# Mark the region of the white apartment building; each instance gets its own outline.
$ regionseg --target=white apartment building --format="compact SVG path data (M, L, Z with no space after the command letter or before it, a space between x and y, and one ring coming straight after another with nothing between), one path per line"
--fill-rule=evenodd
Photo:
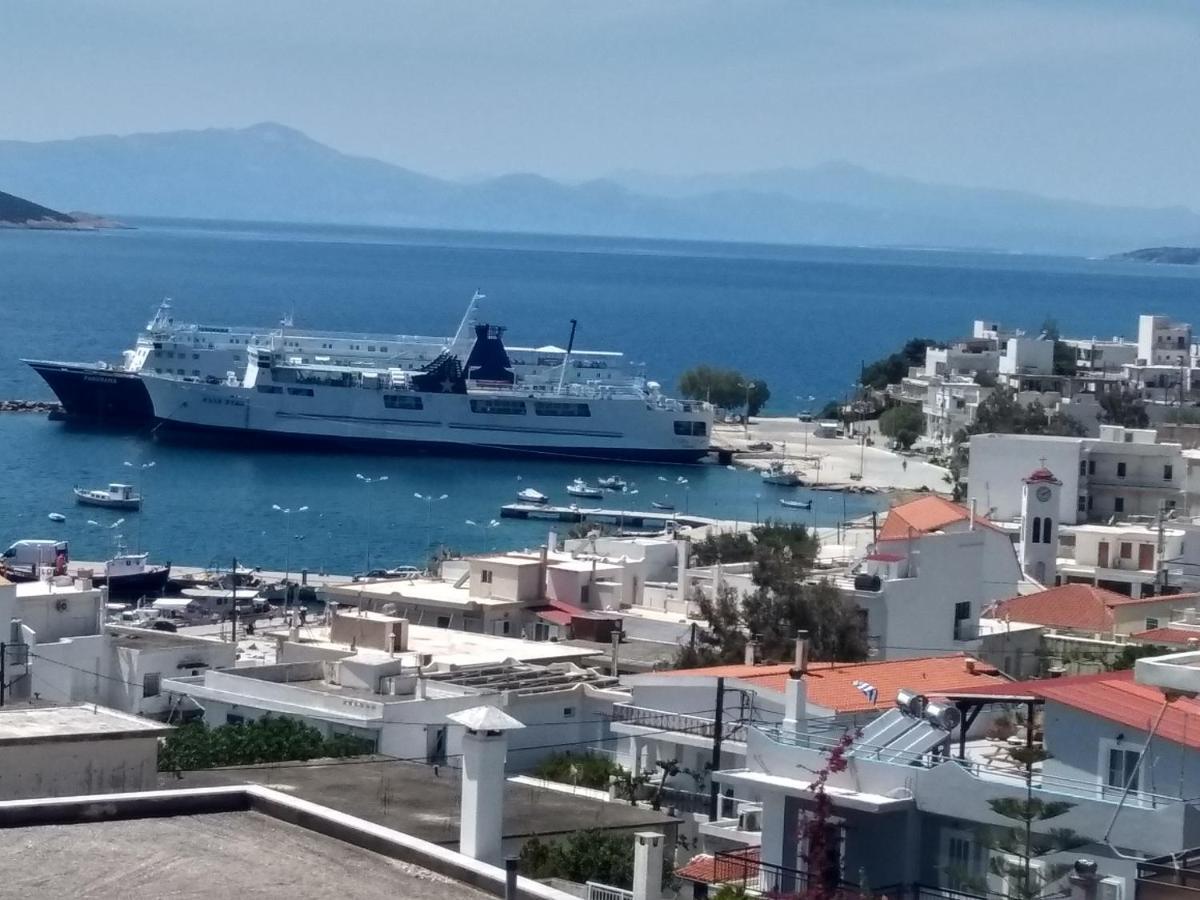
M988 386L982 386L969 377L955 376L950 379L932 379L925 389L926 393L922 405L922 412L925 418L925 435L928 440L942 444L950 443L956 434L974 423L979 406L996 388Z
M1064 482L1060 498L1059 521L1064 524L1139 516L1157 516L1160 510L1185 509L1185 464L1181 445L1156 443L1154 430L1101 426L1099 438L1086 438L1034 435L983 434L971 436L968 494L990 518L1013 521L1021 515L1021 480L1027 473L1044 465Z
M1200 743L1186 726L1200 711L1195 699L1181 699L1169 704L1159 687L1143 676L1144 663L1157 664L1165 658L1139 661L1137 680L1128 672L949 690L924 690L916 685L895 696L895 706L850 740L845 770L829 773L824 794L833 809L828 837L833 876L891 895L891 886L920 884L928 896L947 889L980 895L970 884L988 881L988 893L1010 894L1003 884L988 878L993 851L982 834L983 827L1012 825L994 814L988 800L1004 797L1022 800L1030 789L1037 800L1066 804L1064 814L1032 826L1038 835L1051 828L1067 828L1089 840L1071 851L1034 860L1041 872L1049 864L1070 863L1080 857L1096 860L1110 896L1131 896L1138 859L1198 846ZM813 727L802 713L775 723L754 724L747 729L745 765L724 767L714 776L723 789L760 792L762 807L756 855L761 859L759 890L787 892L805 875L803 831L796 825L815 804L814 776L842 735ZM978 711L995 708L1021 711L1042 727L1014 735L1015 741L963 733ZM1045 748L1048 758L1027 768L1008 753L1013 743ZM784 692L787 708L802 711L809 677L791 678ZM1193 662L1159 679L1200 692Z
M1144 315L1139 317L1137 359L1122 366L1129 385L1143 399L1159 403L1173 404L1191 399L1197 380L1197 352L1192 342L1192 330L1189 324L1176 322L1164 316Z
M866 632L878 659L899 659L973 650L976 646L978 618L996 600L1016 594L1024 579L1012 539L985 519L974 515L968 509L936 496L927 496L890 509L872 548L843 575L830 579L845 598L862 610Z
M526 726L509 737L509 768L529 769L558 746L581 746L605 742L612 705L629 697L615 689L616 679L576 664L592 653L579 648L415 626L402 619L369 612L336 613L331 625L263 635L277 644L275 664L211 670L164 680L163 692L175 696L180 709L198 712L210 726L240 722L272 714L299 718L328 735L349 735L367 740L379 753L438 764L460 753L463 732L448 721L446 715L482 705L498 707Z
M1135 362L1139 355L1137 343L1117 337L1109 339L1062 339L1062 342L1074 350L1077 370L1098 373L1113 373L1120 372L1125 364Z

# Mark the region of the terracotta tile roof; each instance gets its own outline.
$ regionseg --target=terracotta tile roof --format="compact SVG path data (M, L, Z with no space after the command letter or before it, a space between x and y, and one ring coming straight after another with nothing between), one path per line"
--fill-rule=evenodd
M1200 629L1173 628L1168 626L1143 631L1131 635L1132 638L1151 644L1172 644L1186 647L1191 640L1200 640Z
M1167 598L1161 596L1136 599L1101 588L1084 584L1067 584L1043 591L1011 598L994 604L986 614L990 618L1011 620L1050 627L1096 632L1111 632L1116 620L1112 611L1114 607L1138 604L1160 603L1167 599L1173 602L1183 595Z
M1023 682L1020 687L1033 695L1148 733L1163 709L1164 695L1159 689L1137 683L1131 670L1091 675ZM1200 749L1200 700L1181 698L1168 705L1155 736L1186 746Z
M952 524L969 521L970 513L967 508L935 495L929 495L891 508L878 535L878 540L898 540L942 530ZM991 528L995 527L986 518L976 515L976 524Z
M722 855L719 859L708 853L696 855L686 864L674 872L681 879L708 884L718 884L730 881L753 878L758 874L760 847L751 847L734 855Z
M899 690L905 688L929 694L968 692L983 685L1010 685L1010 680L985 663L974 660L974 673L967 670L968 655L959 653L954 655L860 663L810 663L806 674L808 703L843 714L890 709ZM666 671L659 674L678 676L728 677L750 682L765 690L783 693L791 665L750 666L730 665L704 668ZM855 685L854 681L864 681L876 688L877 694L874 703Z

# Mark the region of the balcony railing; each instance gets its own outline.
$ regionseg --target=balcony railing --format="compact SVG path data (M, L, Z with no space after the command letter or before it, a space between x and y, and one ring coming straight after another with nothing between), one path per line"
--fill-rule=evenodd
M945 764L958 765L976 778L993 783L1023 787L1027 781L1023 769L981 763L974 760L943 756L933 752L915 753L897 748L855 743L849 751L854 759L877 761L902 767L932 769ZM1034 768L1032 781L1034 789L1070 797L1116 803L1121 799L1122 789L1098 783L1048 774ZM778 726L755 726L757 730L777 743L825 752L839 745L840 734L791 733ZM1147 808L1157 808L1182 803L1180 798L1143 791L1135 791L1126 796L1125 805Z
M710 718L645 708L622 704L613 706L612 721L649 728L662 732L674 732L713 739L716 730L714 721ZM732 720L722 723L722 739L745 742L746 737L746 723L741 721Z

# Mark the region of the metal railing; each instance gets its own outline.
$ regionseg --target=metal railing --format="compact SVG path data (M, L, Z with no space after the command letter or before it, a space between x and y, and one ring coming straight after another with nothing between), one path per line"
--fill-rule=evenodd
M587 900L633 900L633 891L602 884L597 882L588 881L586 884L587 892L586 896Z
M1021 769L990 765L972 760L944 756L933 752L915 753L897 748L855 743L848 753L854 759L878 761L898 766L932 769L945 764L955 764L977 778L995 783L1006 783L1015 786L1025 786L1027 774ZM1049 774L1035 769L1033 773L1033 789L1077 798L1116 803L1120 800L1121 789L1099 783ZM758 731L777 743L825 752L838 745L840 737L833 728L834 737L811 733L794 733L777 726L755 725ZM1181 798L1144 791L1129 792L1125 805L1147 808L1156 808L1182 803Z
M623 704L613 706L612 721L644 727L665 732L675 732L711 738L715 735L715 724L712 719L697 716L650 709ZM736 721L726 721L722 727L722 739L745 742L746 737L746 726L744 722Z

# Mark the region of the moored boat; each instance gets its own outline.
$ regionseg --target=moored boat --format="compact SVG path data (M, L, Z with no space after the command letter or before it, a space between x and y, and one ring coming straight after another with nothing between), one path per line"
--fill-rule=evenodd
M170 576L170 564L159 566L147 564L148 554L144 553L135 554L119 554L106 562L104 572L93 576L93 584L107 586L110 597L137 597L162 594L165 590Z
M801 501L782 498L779 501L780 505L789 508L804 510L811 510L812 506L812 500Z
M131 485L115 483L110 483L106 489L87 489L75 487L74 492L77 503L81 504L113 509L130 510L136 510L140 508L142 500L140 494L136 492Z
M548 496L532 488L525 488L518 492L517 496L520 501L525 503L540 504L544 504L548 502Z
M779 486L793 487L802 485L803 481L800 473L782 461L775 461L759 473L763 483Z
M624 491L628 485L626 481L619 476L615 475L611 475L606 477L602 477L598 479L599 486L606 489L617 491Z
M668 501L651 501L651 506L656 509L666 511L673 511L675 508L674 504Z
M578 478L566 487L566 492L572 496L586 498L599 498L603 497L603 491L586 483L584 480Z

